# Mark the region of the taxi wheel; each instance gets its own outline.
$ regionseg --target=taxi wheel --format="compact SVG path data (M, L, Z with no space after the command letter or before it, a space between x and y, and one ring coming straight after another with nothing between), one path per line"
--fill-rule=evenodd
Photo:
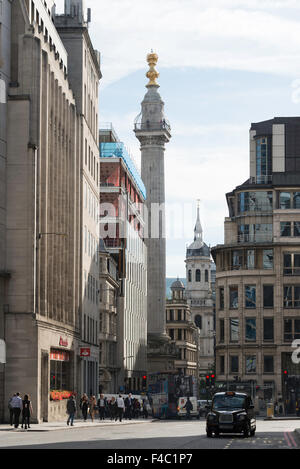
M243 433L244 437L247 438L249 437L251 433L251 429L250 424L248 421L247 423Z

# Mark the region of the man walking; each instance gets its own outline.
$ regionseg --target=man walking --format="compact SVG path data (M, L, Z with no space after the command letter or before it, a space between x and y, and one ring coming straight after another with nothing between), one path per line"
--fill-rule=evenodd
M22 408L23 407L22 400L19 393L17 392L13 397L11 400L11 407L13 411L14 421L14 427L17 428L18 428L19 424L19 420Z
M105 414L107 406L107 402L106 399L103 394L101 394L97 404L99 409L99 416L100 420L105 420Z
M130 392L128 396L125 400L125 418L127 418L130 420L132 419L133 413L133 407L134 401Z
M119 421L122 422L123 415L124 411L124 407L125 407L124 401L121 395L119 395L119 397L117 399L117 406L118 412L117 416L119 417ZM117 418L116 419L117 421Z
M76 404L74 395L71 395L67 402L67 412L69 415L69 417L67 421L67 425L71 424L71 426L75 425L73 424L76 411Z
M187 401L184 407L182 408L185 408L187 413L187 419L190 420L191 418L191 411L193 410L193 406L192 402L191 402L189 397L188 396Z

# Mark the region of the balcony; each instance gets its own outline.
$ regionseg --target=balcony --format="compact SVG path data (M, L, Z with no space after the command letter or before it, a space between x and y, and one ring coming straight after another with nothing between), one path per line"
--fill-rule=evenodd
M249 182L249 184L253 184L257 185L260 184L265 185L272 184L272 179L273 181L272 175L262 175L260 176L250 177Z
M155 131L159 131L166 130L169 134L171 131L171 127L167 120L163 120L160 122L154 123L149 121L143 122L135 122L135 126L134 130L137 131L150 131L148 132Z

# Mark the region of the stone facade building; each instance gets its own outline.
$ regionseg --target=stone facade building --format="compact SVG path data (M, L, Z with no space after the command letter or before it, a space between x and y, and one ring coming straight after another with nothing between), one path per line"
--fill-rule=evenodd
M175 370L179 375L190 376L194 376L197 381L199 373L199 358L198 354L199 338L199 332L197 327L192 320L191 312L185 295L185 288L183 284L179 279L171 284L172 298L173 299L167 300L166 309L166 330L168 335L175 344L179 351L179 356L177 360L175 360Z
M279 402L286 407L286 411L293 413L300 398L300 366L292 360L292 341L300 338L300 177L299 144L300 118L276 118L266 121L252 124L250 131L250 178L227 195L229 217L225 219L225 243L212 248L217 268L216 282L217 300L217 381L223 381L228 387L238 381L252 392L260 403L272 399Z
M97 285L93 281L88 285L89 299L93 306L88 321L85 300L84 269L95 277L95 282L99 280L95 262L98 247L97 217L99 177L94 163L98 160L97 133L94 127L93 137L85 129L86 111L80 108L80 99L76 85L82 83L82 76L87 72L77 61L78 73L75 77L72 47L67 51L67 38L59 34L56 27L55 8L53 0L16 0L11 3L13 23L10 46L11 53L10 84L8 89L7 118L6 201L5 258L6 288L0 302L4 304L4 326L7 351L4 380L4 398L0 405L6 404L12 393L30 394L34 410L33 421L51 421L65 418L65 401L61 401L50 391L84 392L98 392L98 324ZM76 6L72 14L64 16L64 27L76 17L81 20L73 32L81 46L76 53L84 65L85 50L95 72L93 86L95 91L94 102L99 75L98 55L93 52L87 31L87 23L78 17L81 1L66 1L66 7ZM95 193L93 209L89 213L94 241L90 246L90 262L84 256L84 226L88 225L83 174L86 166L85 140L88 144L92 138L95 160L88 176ZM90 348L92 365L84 366L80 350L86 343ZM4 224L1 212L0 226Z
M186 253L186 293L187 303L190 309L193 322L197 326L200 335L199 348L199 373L202 375L214 370L215 362L215 348L214 344L215 338L215 332L214 301L212 283L212 276L214 264L211 255L210 249L203 240L203 232L200 219L200 209L198 205L196 223L194 231L194 240L192 244L188 246Z

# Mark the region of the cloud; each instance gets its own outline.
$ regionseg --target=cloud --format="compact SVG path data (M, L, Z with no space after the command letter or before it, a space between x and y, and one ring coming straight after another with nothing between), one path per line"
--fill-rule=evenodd
M251 0L216 0L212 2L207 0L151 0L88 0L88 5L92 10L92 21L90 29L94 47L100 50L102 55L103 87L139 69L146 69L145 57L152 47L158 52L160 58L159 65L166 67L217 67L238 70L262 71L280 74L300 74L300 62L298 58L300 47L299 23L296 19L300 12L299 2L288 0L283 1Z

